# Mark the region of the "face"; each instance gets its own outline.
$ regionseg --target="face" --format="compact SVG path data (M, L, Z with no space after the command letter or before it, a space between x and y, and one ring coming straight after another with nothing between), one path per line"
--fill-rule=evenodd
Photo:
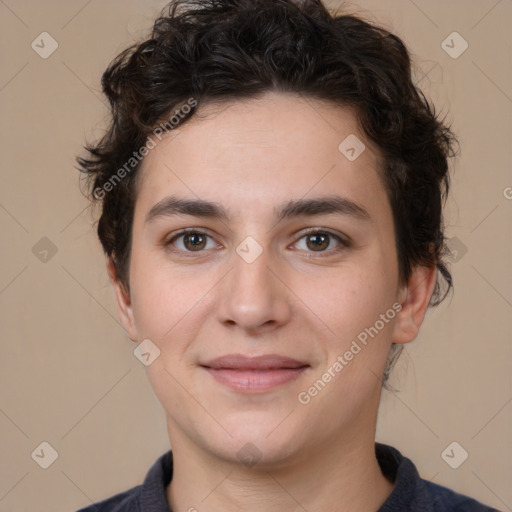
M194 446L227 460L237 461L244 454L270 464L307 456L308 452L372 430L380 395L382 373L392 341L403 343L414 339L433 287L432 273L420 275L414 290L399 286L392 211L378 171L380 163L378 152L359 130L353 111L290 95L270 93L259 99L205 107L200 114L166 136L144 157L134 215L130 276L130 297L123 293L113 274L121 319L132 341L151 340L161 353L147 368L149 379L167 414L169 438L189 440ZM340 144L348 137L355 152Z

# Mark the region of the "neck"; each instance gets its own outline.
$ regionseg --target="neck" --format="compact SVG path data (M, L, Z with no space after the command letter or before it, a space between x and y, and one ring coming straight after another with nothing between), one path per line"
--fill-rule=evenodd
M240 463L221 459L204 450L200 449L185 436L181 437L173 430L173 452L174 470L171 484L167 488L167 498L173 512L201 511L218 512L232 510L279 512L283 510L322 510L326 512L376 512L392 491L393 485L382 473L375 455L375 426L371 431L342 434L308 450L302 450L300 456L285 464L247 467Z

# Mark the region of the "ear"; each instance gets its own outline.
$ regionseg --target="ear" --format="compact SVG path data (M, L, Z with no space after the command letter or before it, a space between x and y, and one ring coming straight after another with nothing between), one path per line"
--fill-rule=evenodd
M112 258L107 258L107 270L114 292L117 308L118 316L127 335L132 341L137 342L137 331L135 325L130 294L126 289L124 285L119 281L115 267Z
M401 288L399 298L402 308L396 316L396 321L393 328L392 341L399 344L413 341L417 336L421 325L424 319L436 282L436 267L416 266L412 271L410 278L406 286Z

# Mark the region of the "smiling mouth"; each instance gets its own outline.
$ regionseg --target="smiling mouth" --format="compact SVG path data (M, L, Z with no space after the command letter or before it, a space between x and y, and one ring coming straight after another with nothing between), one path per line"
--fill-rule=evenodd
M249 357L238 354L232 354L212 360L200 365L218 382L237 391L253 393L268 391L292 381L297 378L311 366L306 363L275 354L253 357Z

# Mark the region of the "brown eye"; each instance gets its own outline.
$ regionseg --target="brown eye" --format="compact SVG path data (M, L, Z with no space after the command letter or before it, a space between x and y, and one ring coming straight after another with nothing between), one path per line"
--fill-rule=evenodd
M331 235L319 232L317 233L310 234L306 236L306 240L307 247L314 251L321 251L326 249L329 245L330 237Z
M188 233L183 236L183 244L187 249L192 251L196 251L204 249L206 242L206 236L200 233Z
M193 252L198 253L202 252L206 253L207 250L217 247L211 236L202 231L191 229L179 233L164 243L168 250L174 253L186 255Z
M342 236L327 231L319 230L318 229L304 234L296 243L296 245L299 249L309 253L313 252L318 253L318 256L326 256L333 255L346 249L351 246L350 241L345 240Z

